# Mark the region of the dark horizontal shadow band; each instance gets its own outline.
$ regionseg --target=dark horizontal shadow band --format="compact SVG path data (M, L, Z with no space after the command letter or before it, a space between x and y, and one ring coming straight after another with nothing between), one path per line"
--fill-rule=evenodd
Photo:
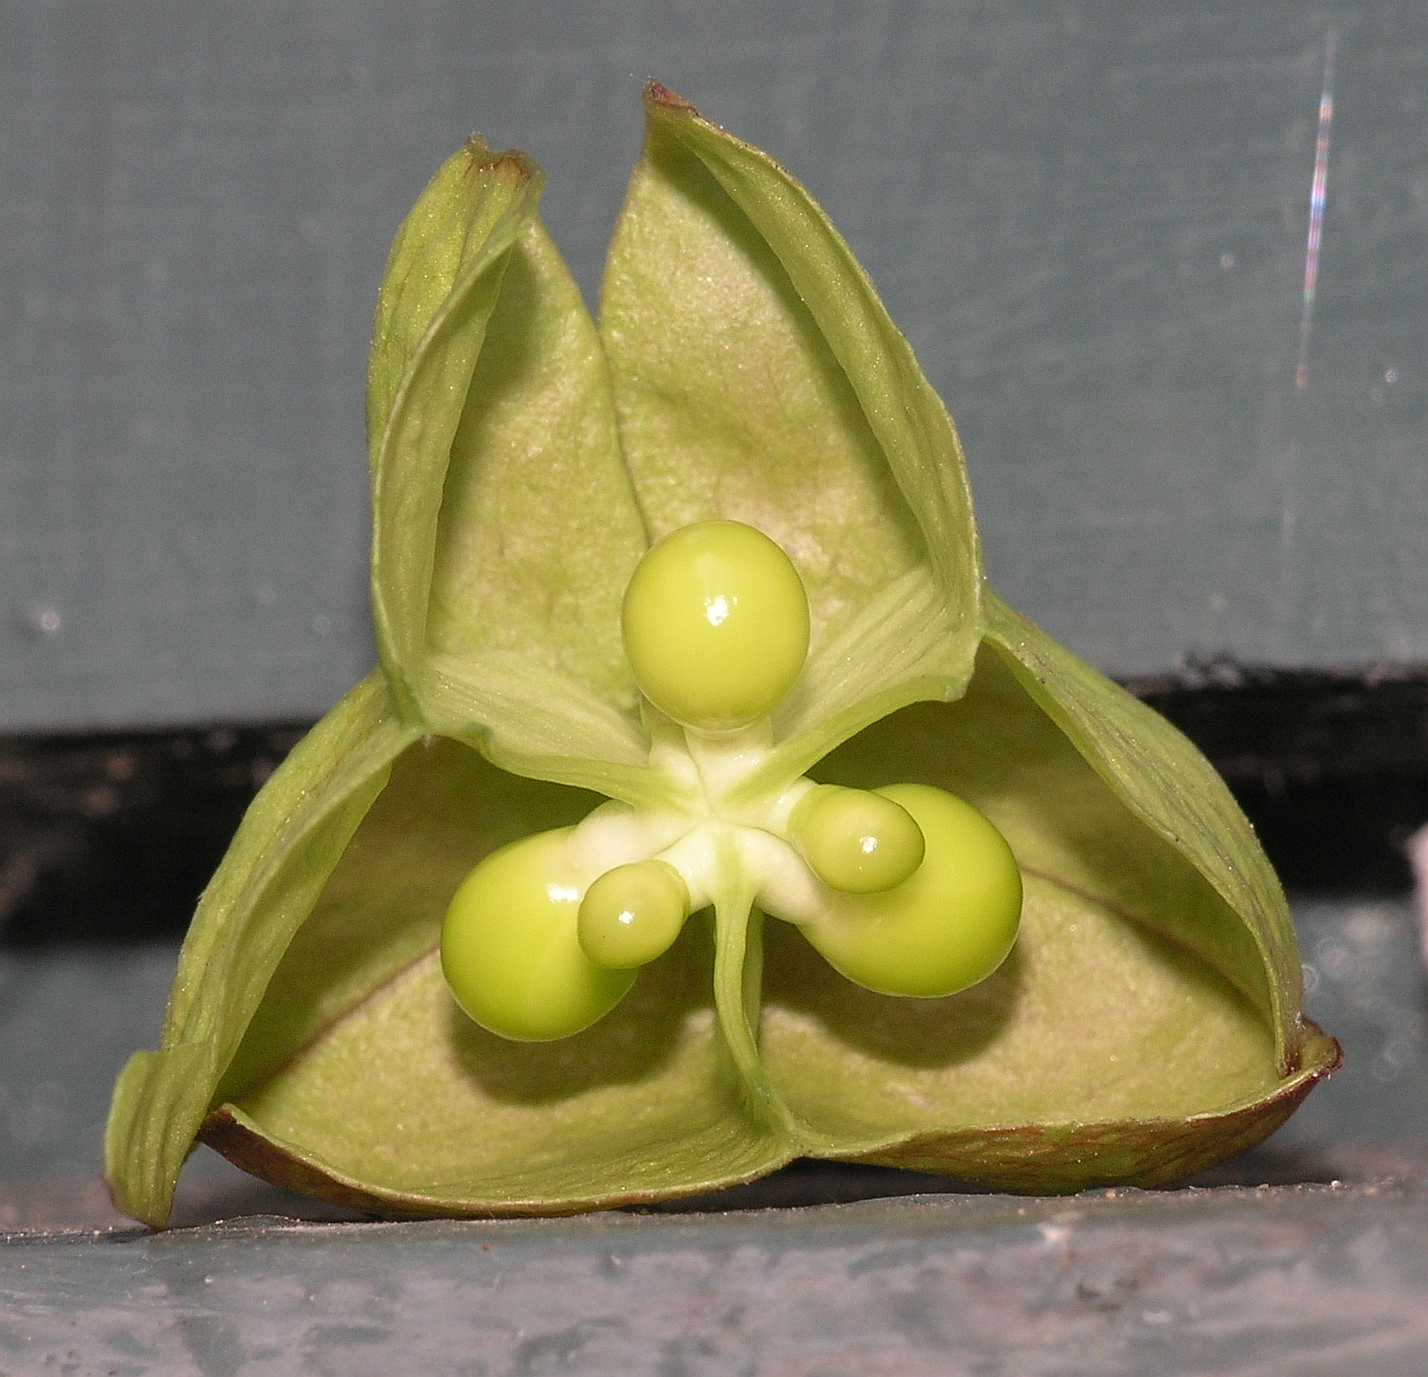
M0 737L0 945L18 947L65 941L130 941L172 937L181 932L251 797L304 731L303 724L272 724ZM1403 893L1411 884L1403 843L1428 817L1428 666L1278 672L1215 660L1195 663L1176 674L1127 685L1191 737L1224 774L1292 893Z

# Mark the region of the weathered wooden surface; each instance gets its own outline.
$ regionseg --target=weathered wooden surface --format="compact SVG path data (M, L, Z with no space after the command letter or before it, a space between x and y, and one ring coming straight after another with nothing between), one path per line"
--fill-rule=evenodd
M0 1372L267 1374L304 1372L380 1377L399 1372L773 1375L980 1374L1146 1377L1153 1374L1421 1377L1428 1348L1428 1201L1417 1187L1296 1187L1161 1194L1115 1193L1051 1202L989 1197L915 1197L799 1210L668 1217L601 1216L572 1221L405 1225L303 1225L260 1219L162 1235L47 1238L8 1249L0 1282Z
M655 74L785 161L825 204L869 267L958 419L967 443L992 575L1013 601L1109 670L1153 674L1192 652L1303 666L1428 659L1428 469L1421 460L1428 401L1428 163L1423 134L1428 11L1418 0L1288 0L1127 3L664 5L642 0L473 6L448 0L310 6L15 4L0 9L0 242L5 245L0 324L0 729L315 716L369 666L361 389L374 293L390 233L433 167L473 129L528 148L550 169L547 216L588 292L597 288L603 246L639 141L639 82ZM1328 151L1327 194L1313 300L1306 301L1307 218L1321 131Z

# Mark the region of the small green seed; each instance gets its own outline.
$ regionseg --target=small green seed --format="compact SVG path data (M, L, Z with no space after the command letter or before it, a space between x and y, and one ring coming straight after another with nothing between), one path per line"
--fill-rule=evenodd
M794 565L776 543L751 526L720 519L687 526L667 535L648 551L635 570L625 593L622 616L625 650L641 690L658 709L684 725L710 733L736 730L770 714L796 680L807 654L810 632L807 596Z
M1009 845L992 823L971 805L949 793L924 785L896 785L875 791L905 808L926 838L924 861L906 881L881 893L849 896L824 918L802 928L808 940L847 978L876 992L896 995L939 997L957 993L987 978L1001 965L1015 944L1022 904L1021 874Z
M790 819L789 833L806 861L823 882L845 893L866 894L888 890L909 878L922 862L925 846L923 835L906 808L878 793L824 784L813 789L798 803Z
M456 891L444 920L441 943L442 970L455 998L470 1018L491 1032L515 1041L545 1041L571 1036L601 1019L628 992L635 978L630 972L605 970L585 956L576 931L582 890L568 863L566 842L572 828L539 833L497 850L477 865Z
M683 879L671 865L656 859L618 866L598 878L588 889L579 909L578 939L587 957L601 968L627 970L648 964L667 951L678 936L689 911L689 894Z

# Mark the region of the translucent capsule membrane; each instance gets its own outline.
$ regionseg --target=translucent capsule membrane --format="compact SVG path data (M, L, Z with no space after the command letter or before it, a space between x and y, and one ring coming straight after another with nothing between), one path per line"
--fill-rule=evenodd
M660 540L644 556L631 579L623 601L622 626L626 654L642 692L663 713L688 728L715 734L737 730L769 715L793 685L807 656L810 632L809 604L802 582L787 554L773 541L749 525L719 519L683 527Z

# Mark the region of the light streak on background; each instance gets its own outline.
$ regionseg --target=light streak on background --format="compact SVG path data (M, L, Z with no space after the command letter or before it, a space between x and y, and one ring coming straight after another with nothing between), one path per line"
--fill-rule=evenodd
M1309 378L1309 348L1317 286L1326 194L1332 120L1334 113L1333 81L1338 37L1336 28L1326 32L1323 78L1319 103L1314 165L1311 186L1299 335L1299 347L1295 378L1296 390L1305 390Z

